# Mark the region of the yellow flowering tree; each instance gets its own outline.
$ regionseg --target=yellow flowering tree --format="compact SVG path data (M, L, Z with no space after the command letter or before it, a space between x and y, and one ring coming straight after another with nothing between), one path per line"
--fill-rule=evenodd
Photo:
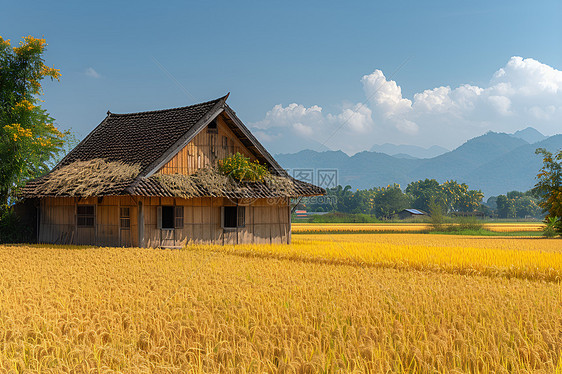
M49 162L62 150L67 132L63 133L53 125L54 121L47 112L40 107L38 98L42 93L41 81L47 77L53 80L59 80L60 74L59 70L48 66L44 63L43 54L47 45L44 39L40 39L30 36L26 37L15 47L11 46L10 40L6 40L0 36L0 212L5 211L20 186L30 179L38 177L49 169Z
M554 154L543 148L538 148L535 153L543 156L543 165L537 176L537 182L533 190L536 195L540 198L539 206L547 213L545 220L547 227L545 234L549 235L548 231L554 231L562 236L562 149Z

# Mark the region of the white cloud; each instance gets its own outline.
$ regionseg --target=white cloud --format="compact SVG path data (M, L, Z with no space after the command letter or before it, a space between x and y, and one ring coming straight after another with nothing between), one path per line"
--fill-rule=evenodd
M335 115L328 114L327 120L337 126L343 127L347 126L348 130L354 133L368 133L372 128L374 124L372 118L372 111L366 106L362 104L356 104L351 107L343 109L341 114Z
M512 132L531 125L547 135L560 132L562 121L562 72L531 58L524 58L515 56L493 74L488 84L483 87L466 84L453 88L446 86L431 88L414 94L412 100L403 97L401 88L394 80L388 80L380 69L362 77L361 81L365 95L365 103L346 105L337 113L324 114L321 107L316 105L309 107L294 103L287 106L277 105L267 113L264 119L252 125L265 134L275 133L279 136L274 141L284 144L297 144L295 137L312 139L319 144L326 143L331 149L341 149L349 153L369 149L372 145L387 142L398 144L414 144L423 146L440 145L449 148L456 147L469 138L480 135L488 130L495 131Z
M309 108L303 106L295 103L291 103L286 108L279 104L274 106L271 110L267 112L265 117L263 120L253 124L254 127L260 129L267 129L272 127L285 126L291 126L297 122L317 122L322 120L322 108L315 105Z
M304 125L301 123L297 123L293 124L293 128L297 131L296 132L308 137L312 136L314 132L314 130L309 126Z
M366 95L372 106L376 107L386 118L394 118L405 115L412 110L412 102L408 99L402 98L401 88L393 81L388 81L381 70L375 70L372 74L363 76L361 81Z
M90 77L93 78L97 79L101 77L101 76L94 68L90 67L89 67L85 70L85 74Z

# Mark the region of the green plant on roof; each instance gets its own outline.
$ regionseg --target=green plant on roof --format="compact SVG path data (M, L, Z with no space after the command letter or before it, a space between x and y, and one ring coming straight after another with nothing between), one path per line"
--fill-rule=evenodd
M259 161L249 161L251 159L238 152L237 153L218 161L218 167L221 172L239 181L252 181L250 182L264 181L264 178L270 174L265 165L260 164Z

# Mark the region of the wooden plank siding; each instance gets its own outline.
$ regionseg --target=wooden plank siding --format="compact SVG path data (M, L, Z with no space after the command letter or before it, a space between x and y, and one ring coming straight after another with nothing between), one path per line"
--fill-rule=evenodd
M189 199L161 197L108 196L110 197L81 199L66 197L41 199L39 222L39 242L44 243L134 247L143 243L145 247L182 247L190 243L197 244L231 244L256 243L261 244L280 243L290 243L290 219L288 199L259 199L241 204L246 207L245 226L235 229L222 229L221 224L221 206L235 206L237 202L224 198L199 198ZM183 227L172 229L158 229L158 207L166 205L183 206ZM95 209L95 227L77 227L77 205L93 205ZM120 210L123 206L129 208L130 218L130 228L120 227ZM143 230L139 230L138 224L139 220L138 212L139 202L143 204ZM144 241L139 241L139 232L144 232Z
M134 234L138 231L137 220L137 201L131 196L116 197L109 196L101 198L94 197L81 199L68 197L45 198L41 200L39 219L39 233L38 242L43 243L66 244L110 246L138 246L138 235ZM77 227L77 205L93 205L95 209L95 222L94 227ZM130 212L130 228L120 228L120 207L128 207Z
M235 202L225 198L208 198L186 199L176 198L167 201L157 198L146 198L143 205L145 212L145 246L150 247L182 247L189 244L217 244L224 245L260 243L266 244L275 243L290 243L290 219L288 199L281 199L273 201L266 199L258 199L246 205L245 226L235 229L222 229L221 224L221 206L236 206ZM183 206L184 217L183 218L184 224L182 228L168 229L159 229L157 221L158 207L163 205Z
M217 160L223 159L234 153L238 152L248 157L253 161L257 158L244 146L228 126L222 117L218 116L216 120L217 126L217 131L210 131L206 128L196 135L193 140L182 149L158 171L158 173L167 174L180 174L189 175L195 173L198 169L208 167L214 165Z

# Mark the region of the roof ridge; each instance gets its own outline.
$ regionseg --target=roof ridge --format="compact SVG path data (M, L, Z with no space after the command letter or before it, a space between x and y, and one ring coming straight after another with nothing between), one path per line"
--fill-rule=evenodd
M200 103L189 105L187 106L171 108L165 109L146 111L126 113L114 113L109 111L107 112L108 116L125 116L145 114L158 113L185 109L203 105L219 102L219 101L224 99L228 97L229 93L228 94L219 98L212 100Z

